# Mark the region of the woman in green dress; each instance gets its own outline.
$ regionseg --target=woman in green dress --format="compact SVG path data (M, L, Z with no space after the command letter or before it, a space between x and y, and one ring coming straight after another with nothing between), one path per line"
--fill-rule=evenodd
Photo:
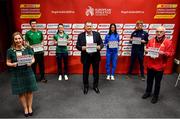
M37 86L35 76L31 68L31 65L35 62L32 49L30 47L26 46L23 38L21 33L17 32L15 32L12 36L12 43L11 47L7 50L7 58L6 63L10 70L12 74L11 83L12 89L12 93L19 96L19 99L24 109L24 116L32 116L33 112L32 108L33 94L32 92L37 90Z

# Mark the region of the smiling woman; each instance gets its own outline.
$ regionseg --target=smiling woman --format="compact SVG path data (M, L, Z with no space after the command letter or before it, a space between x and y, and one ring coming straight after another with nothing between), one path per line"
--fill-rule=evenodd
M24 113L25 117L30 116L32 116L33 111L32 110L32 104L33 94L32 92L37 90L37 86L35 76L31 68L31 65L35 62L34 57L32 49L24 44L24 40L21 33L17 32L15 32L12 36L12 43L11 47L7 50L7 58L6 63L9 68L11 71L12 75L13 75L11 79L12 93L19 96L19 99L24 109Z

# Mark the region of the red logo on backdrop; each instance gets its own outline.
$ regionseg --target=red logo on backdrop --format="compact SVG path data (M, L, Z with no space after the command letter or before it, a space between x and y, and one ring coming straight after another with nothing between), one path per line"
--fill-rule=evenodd
M87 8L85 13L87 17L88 16L94 16L94 8L90 7L92 6L87 6L89 7Z
M88 6L88 7L85 12L85 15L88 16L106 16L111 15L112 9L108 8L93 8L92 6Z

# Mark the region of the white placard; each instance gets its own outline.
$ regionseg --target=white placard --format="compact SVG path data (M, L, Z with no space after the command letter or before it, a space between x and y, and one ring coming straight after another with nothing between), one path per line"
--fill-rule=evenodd
M17 56L17 60L18 66L20 66L27 65L27 64L32 62L32 56L30 55L24 55L20 56Z
M61 38L59 38L57 42L58 44L58 46L67 46L67 39Z
M86 52L88 53L92 53L97 52L97 43L87 43L86 46Z
M109 48L118 48L118 41L110 41L108 42Z
M43 45L41 44L34 44L36 45L32 45L32 47L34 51L35 52L39 52L44 51Z
M148 54L146 54L152 58L156 58L159 57L159 48L149 47L148 50Z
M132 44L135 44L140 45L141 43L141 38L139 37L133 37L132 40Z

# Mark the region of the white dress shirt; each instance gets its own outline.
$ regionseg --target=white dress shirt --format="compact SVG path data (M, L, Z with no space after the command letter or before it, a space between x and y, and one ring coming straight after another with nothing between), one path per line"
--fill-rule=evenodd
M87 45L89 43L94 43L93 38L93 33L91 31L91 34L87 34L86 32L86 41Z

